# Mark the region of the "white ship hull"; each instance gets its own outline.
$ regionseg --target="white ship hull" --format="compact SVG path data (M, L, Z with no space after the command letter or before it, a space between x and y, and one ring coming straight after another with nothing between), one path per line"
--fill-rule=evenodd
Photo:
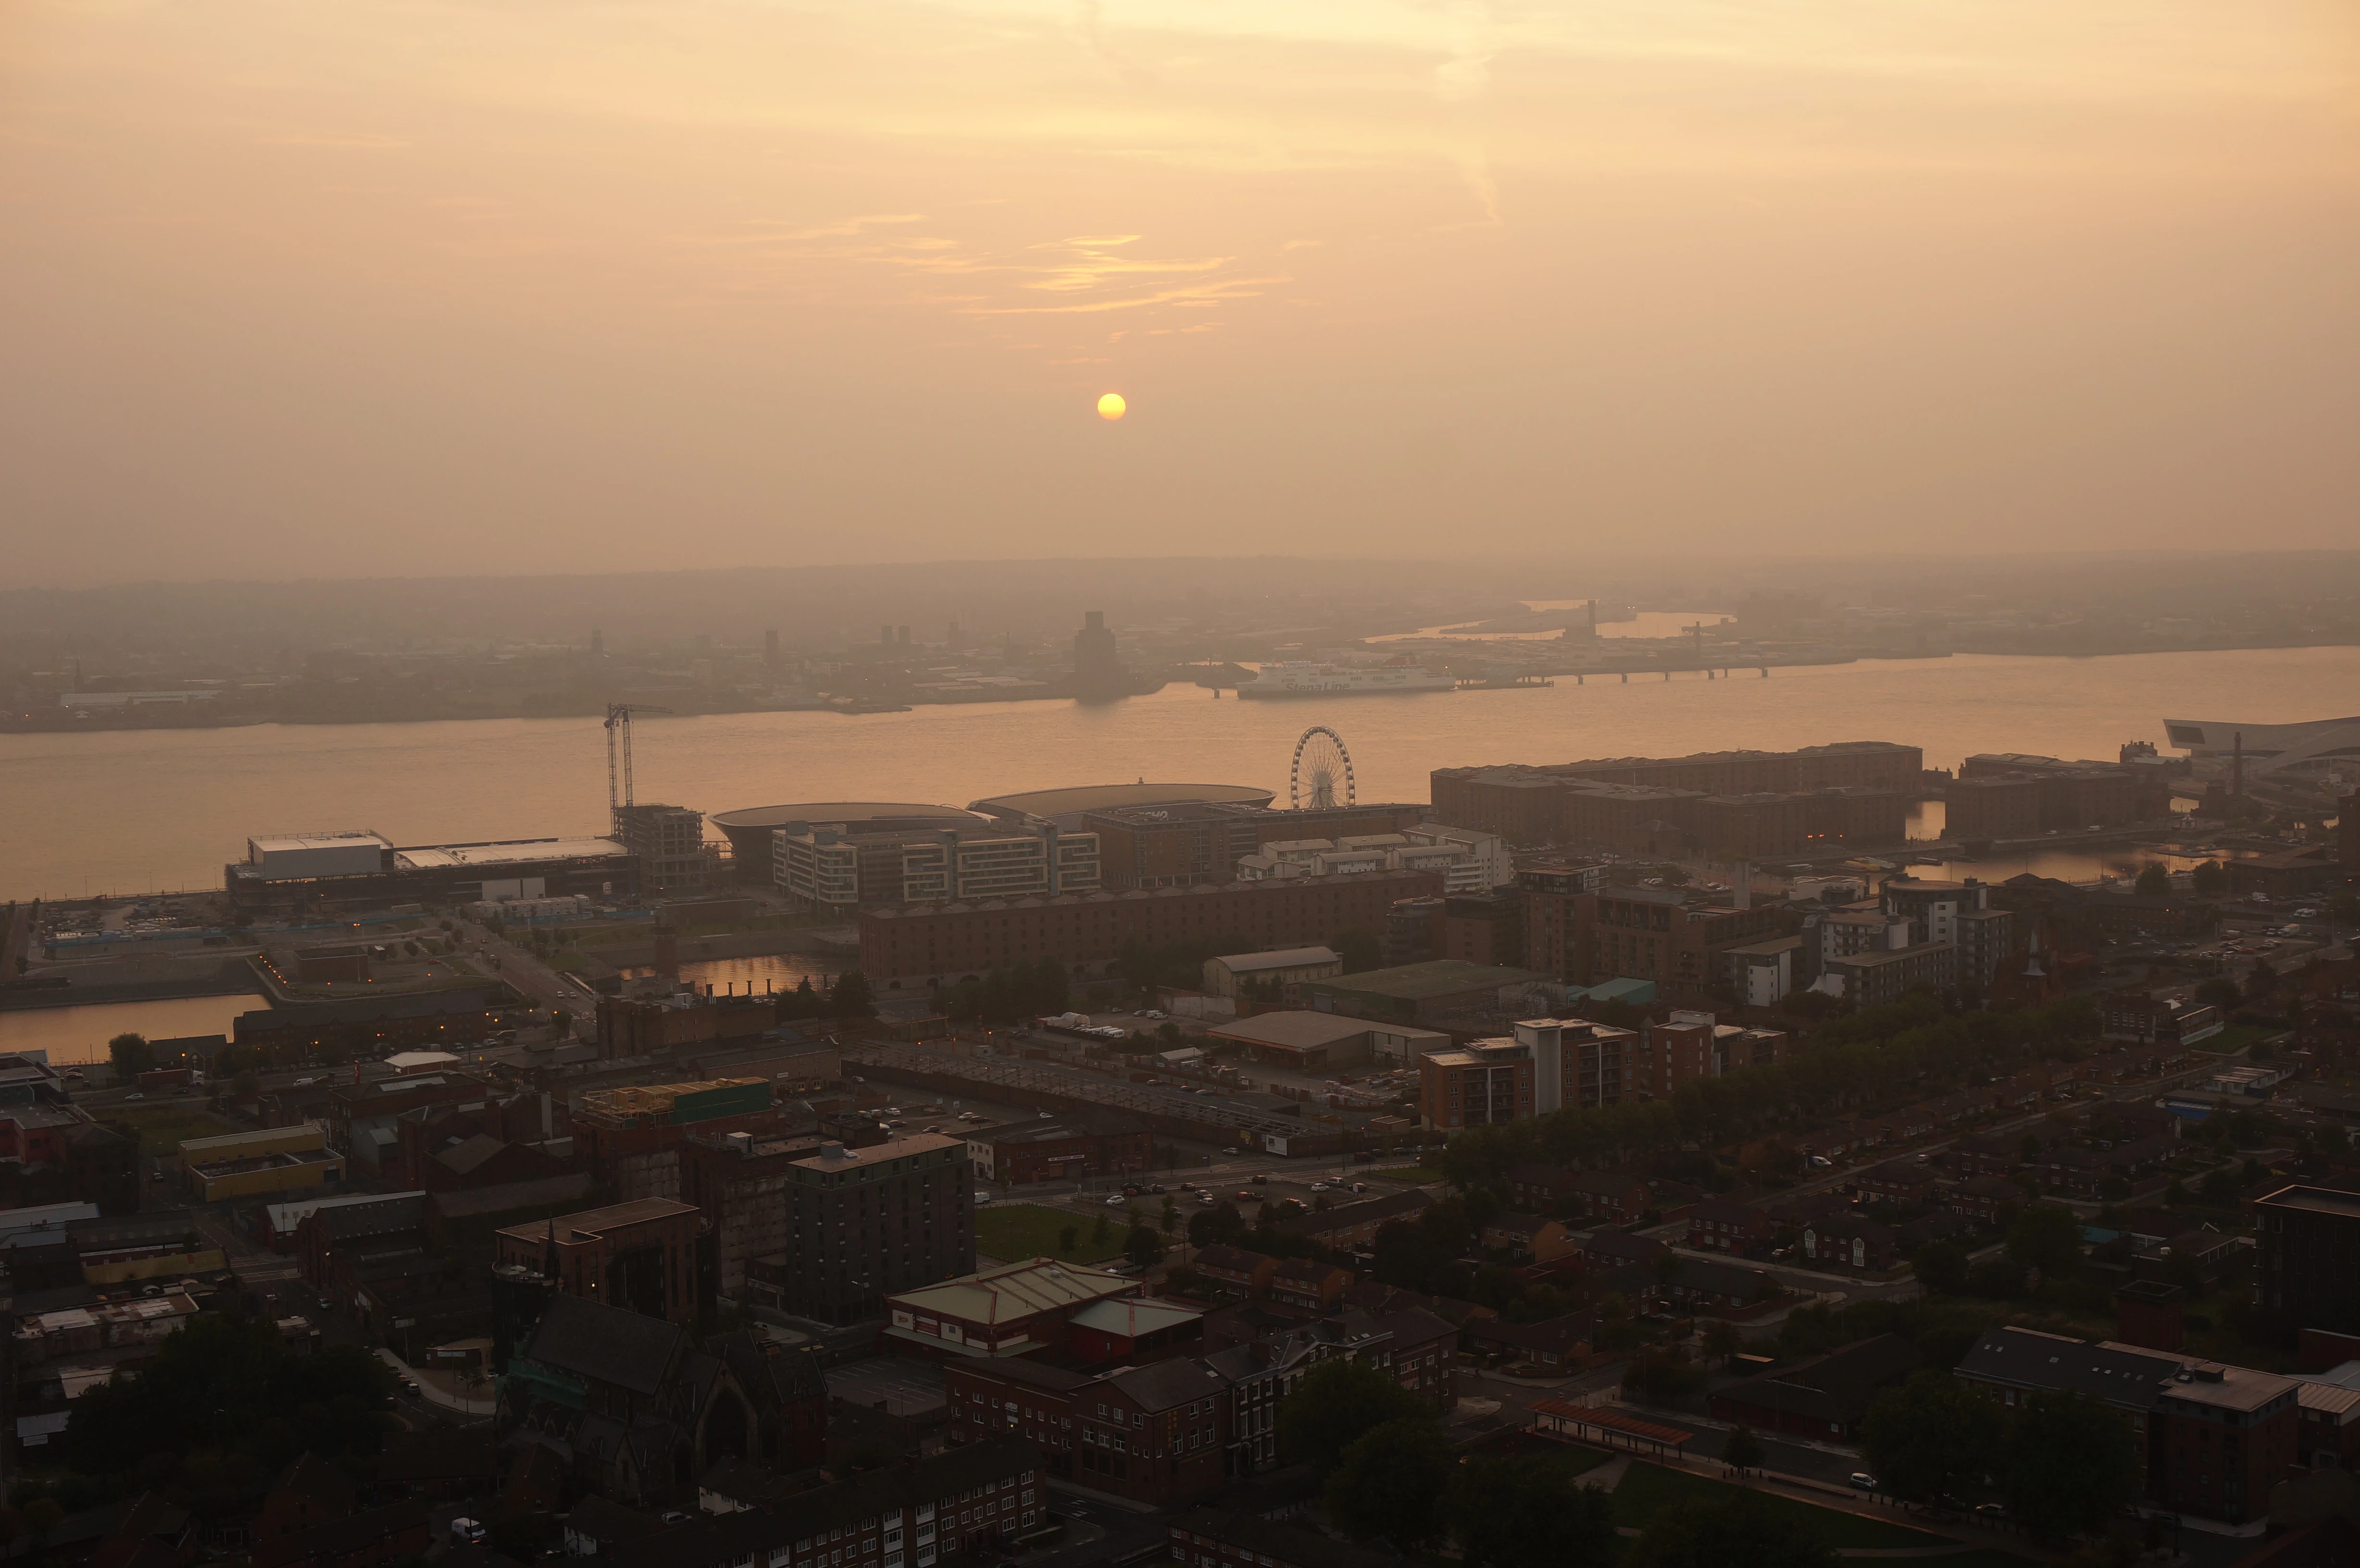
M1239 697L1258 699L1416 693L1456 691L1456 680L1448 674L1432 672L1421 667L1393 668L1360 668L1324 665L1266 665L1255 681L1240 685Z

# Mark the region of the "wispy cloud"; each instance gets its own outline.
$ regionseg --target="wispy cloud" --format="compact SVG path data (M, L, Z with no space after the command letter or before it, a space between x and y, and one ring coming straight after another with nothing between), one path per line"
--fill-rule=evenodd
M285 147L316 147L377 150L404 148L413 145L409 139L388 136L359 134L333 134L300 132L255 137L257 145Z

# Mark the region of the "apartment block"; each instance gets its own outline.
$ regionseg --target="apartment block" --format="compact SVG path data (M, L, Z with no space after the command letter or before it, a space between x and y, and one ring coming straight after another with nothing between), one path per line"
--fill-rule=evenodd
M975 1263L971 1173L963 1139L939 1135L918 1135L853 1150L831 1141L806 1154L781 1151L775 1192L767 1180L736 1183L726 1179L731 1160L759 1167L759 1177L770 1178L769 1160L748 1135L737 1134L728 1151L703 1150L694 1165L683 1170L684 1192L718 1210L722 1240L729 1241L733 1213L750 1230L775 1223L785 1245L744 1263L746 1299L790 1314L841 1324L880 1314L887 1295L971 1272Z
M1524 1119L1570 1106L1613 1104L1636 1088L1628 1075L1637 1065L1639 1036L1633 1031L1587 1021L1546 1018L1516 1022L1512 1037L1473 1041L1459 1049L1430 1052L1420 1058L1420 1124L1430 1129L1447 1129Z
M1100 844L1095 833L1064 832L1052 823L1037 823L1017 829L978 822L978 826L892 832L855 831L857 824L791 822L771 830L772 883L782 894L810 906L838 909L1094 892L1101 887Z

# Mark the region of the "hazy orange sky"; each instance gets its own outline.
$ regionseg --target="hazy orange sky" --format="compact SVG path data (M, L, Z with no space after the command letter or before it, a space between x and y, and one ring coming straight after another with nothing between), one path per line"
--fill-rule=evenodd
M1619 0L1531 5L1370 0L8 0L0 21L0 582L464 572L1070 554L1954 550L2126 546L2350 546L2360 531L2360 12L2346 0ZM1106 390L1130 401L1120 425L1093 413Z

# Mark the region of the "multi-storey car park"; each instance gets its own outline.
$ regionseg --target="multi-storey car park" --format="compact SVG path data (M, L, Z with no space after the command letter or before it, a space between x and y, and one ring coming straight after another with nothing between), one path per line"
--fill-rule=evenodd
M845 1064L875 1077L951 1094L979 1094L999 1102L1055 1111L1120 1110L1164 1135L1238 1145L1282 1156L1335 1153L1344 1146L1341 1129L1249 1108L1215 1097L1129 1083L1103 1074L1033 1062L1010 1062L958 1057L890 1043L847 1052Z

